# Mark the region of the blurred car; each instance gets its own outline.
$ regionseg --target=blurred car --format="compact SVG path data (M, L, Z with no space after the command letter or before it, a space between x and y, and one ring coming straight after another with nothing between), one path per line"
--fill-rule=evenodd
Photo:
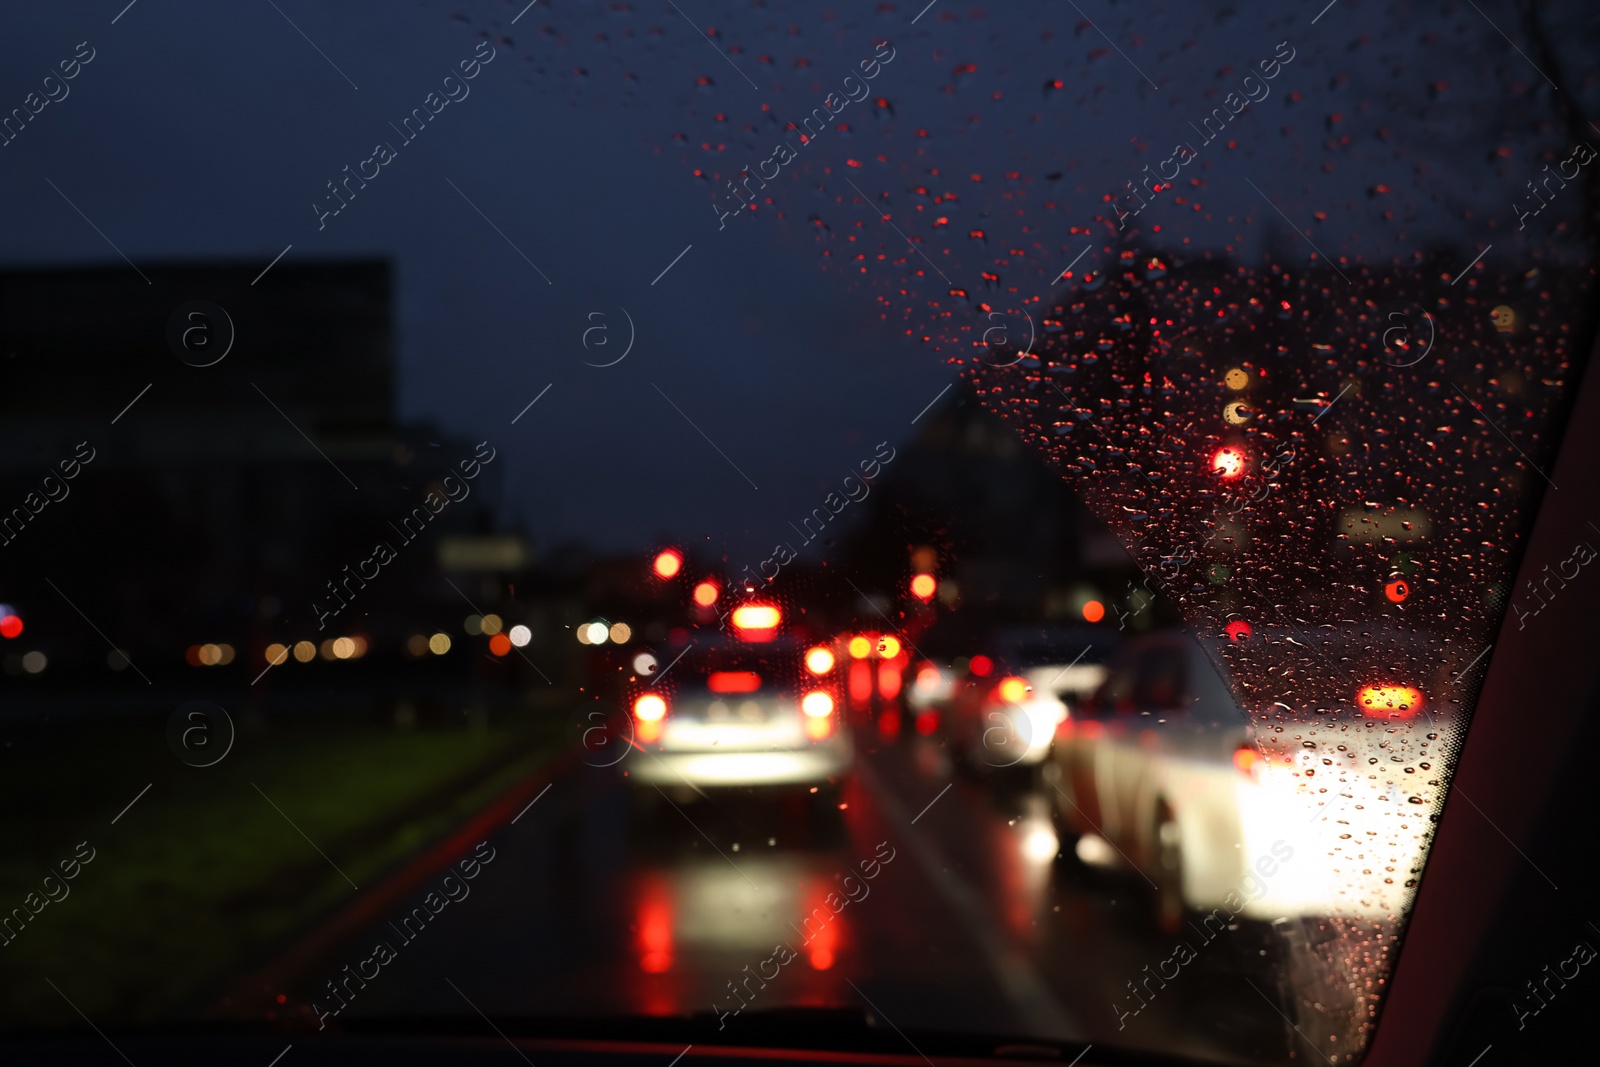
M947 726L950 706L956 695L959 682L970 672L973 653L989 644L988 633L964 614L945 614L915 638L915 656L907 668L903 699L906 716L917 733L932 734Z
M912 666L909 682L904 691L904 702L907 717L919 732L932 733L937 729L941 713L947 708L954 694L957 671L954 661L925 656Z
M783 631L778 607L751 603L735 609L730 635L695 638L676 653L667 649L660 672L633 693L630 706L634 736L640 751L625 767L635 786L673 788L681 794L711 787L792 787L832 792L851 763L853 750L848 735L842 730L838 659L826 645L811 645Z
M1428 635L1327 630L1310 632L1234 625L1226 635L1198 637L1179 631L1153 633L1131 641L1111 663L1104 683L1058 733L1050 777L1068 849L1089 863L1130 863L1156 886L1158 921L1168 931L1180 929L1190 909L1264 918L1334 915L1391 916L1403 911L1419 873L1426 846L1415 828L1440 785L1436 763L1460 738L1454 709L1440 698L1452 688L1447 658ZM1296 662L1273 697L1297 696L1294 707L1276 698L1246 713L1229 689L1227 661L1282 653L1292 645ZM1366 832L1359 841L1349 828L1357 812Z
M840 666L840 684L844 691L849 726L865 727L877 722L881 728L887 720L898 730L900 699L904 685L906 667L911 654L897 635L868 632L839 634L829 645L818 646L832 655Z
M1117 633L1097 628L1028 626L1001 629L988 644L994 655L980 653L969 658L965 675L953 682L948 702L950 743L955 755L976 770L991 770L1017 766L1034 767L1044 764L1058 727L1106 678L1106 661L1118 643Z

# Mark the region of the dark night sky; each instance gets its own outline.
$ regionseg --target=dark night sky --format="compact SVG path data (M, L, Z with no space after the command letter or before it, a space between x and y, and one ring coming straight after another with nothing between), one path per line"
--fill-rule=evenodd
M1158 202L1142 220L1146 242L1256 253L1269 231L1285 246L1298 241L1278 211L1309 227L1325 253L1395 262L1440 234L1470 251L1490 240L1509 259L1534 236L1516 234L1510 199L1567 138L1540 107L1539 77L1472 8L1394 13L1375 3L1340 4L1311 25L1323 3L1237 5L1224 14L1086 1L1079 6L1128 53L1122 56L1068 4L939 4L910 26L920 6L693 3L686 8L728 58L669 5L544 2L508 26L525 3L336 5L322 0L140 1L111 24L126 0L7 7L0 57L0 108L13 108L85 39L96 57L0 156L0 261L10 266L121 260L47 182L53 182L136 264L212 258L268 262L292 241L288 259L380 254L396 261L400 416L437 419L449 432L505 444L510 488L537 540L580 537L605 548L642 547L660 534L710 542L743 559L767 547L881 440L904 441L914 416L955 376L949 335L939 351L906 335L929 332L928 305L950 289L843 184L846 176L882 204L957 286L978 289L978 273L1012 242L1028 245L1004 283L1039 295L1080 249L1115 234L1103 197L1154 162L1282 39L1297 49L1266 100L1236 119L1238 147L1207 146L1197 163L1203 211ZM781 131L769 118L807 112L884 36L898 50L873 87L894 105L886 123L853 104L850 134L831 134L772 186L775 205L720 231L698 168L728 172L763 159ZM497 40L497 59L321 233L311 205L346 164L353 167L479 43L481 30ZM960 204L919 212L905 192L935 171ZM606 314L613 346L586 354L579 341L594 311ZM616 367L592 368L621 351L624 306L638 328L633 352ZM1590 77L1574 91L1593 101L1593 65L1572 54L1564 69ZM833 234L818 245L805 221L815 211ZM665 393L728 456L725 460L661 395ZM509 420L550 382L552 390L513 427ZM689 244L694 246L655 286L650 283Z

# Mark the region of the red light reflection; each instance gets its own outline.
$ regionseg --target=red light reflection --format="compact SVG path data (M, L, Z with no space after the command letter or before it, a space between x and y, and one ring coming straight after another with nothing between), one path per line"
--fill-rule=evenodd
M880 695L887 700L893 699L901 692L902 682L902 671L899 665L889 663L885 663L880 666L878 683Z
M673 962L673 917L670 891L660 877L648 877L641 883L635 934L636 949L639 955L640 967L646 974L661 974L669 970Z

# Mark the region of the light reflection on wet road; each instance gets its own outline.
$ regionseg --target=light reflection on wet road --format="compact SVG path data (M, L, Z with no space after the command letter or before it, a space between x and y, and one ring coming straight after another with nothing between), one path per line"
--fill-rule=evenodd
M1274 1007L1251 990L1238 961L1255 955L1249 977L1262 990L1276 987L1256 933L1243 930L1164 987L1119 1031L1117 1009L1136 1005L1128 987L1172 951L1173 937L1157 933L1146 888L1137 876L1092 872L1054 860L1055 836L1043 787L998 788L959 776L933 738L859 741L857 767L843 787L843 810L829 814L812 795L757 801L725 794L677 807L662 800L640 812L618 770L574 765L524 817L490 835L496 855L468 885L471 892L406 941L395 927L406 908L384 915L357 937L323 946L285 982L291 1000L333 1006L324 986L386 941L397 956L351 997L341 1019L454 1017L468 1010L446 979L489 1018L713 1014L733 1033L757 1011L797 1007L867 1007L905 1032L956 1031L1134 1046L1210 1058L1282 1058L1285 1026Z

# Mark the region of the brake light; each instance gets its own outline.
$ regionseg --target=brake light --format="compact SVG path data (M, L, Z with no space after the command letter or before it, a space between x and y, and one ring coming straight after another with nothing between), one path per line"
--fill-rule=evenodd
M988 657L981 654L970 659L969 668L971 673L979 677L986 677L993 671L993 661Z
M641 722L658 722L666 716L667 706L665 700L657 694L647 693L638 698L634 705L634 715Z
M819 690L810 692L803 697L801 704L802 709L807 716L817 718L829 716L834 710L834 701L828 693Z
M719 671L709 674L707 685L710 690L717 693L744 693L756 691L761 685L760 675L752 671Z
M683 562L683 555L675 549L668 549L658 553L653 562L653 571L660 579L667 580L676 576L682 568Z
M1423 704L1423 694L1415 688L1407 686L1378 685L1362 687L1357 693L1357 704L1366 716L1374 718L1397 719L1408 719L1414 716Z
M810 672L819 676L824 675L831 671L836 663L833 653L826 648L818 646L811 649L805 655L805 665Z
M776 606L765 604L747 604L735 609L732 616L733 627L744 632L748 635L753 632L774 631L780 622L781 614Z
M1010 703L1020 703L1026 698L1028 687L1024 679L1017 677L1008 677L999 684L997 692L1001 700Z

